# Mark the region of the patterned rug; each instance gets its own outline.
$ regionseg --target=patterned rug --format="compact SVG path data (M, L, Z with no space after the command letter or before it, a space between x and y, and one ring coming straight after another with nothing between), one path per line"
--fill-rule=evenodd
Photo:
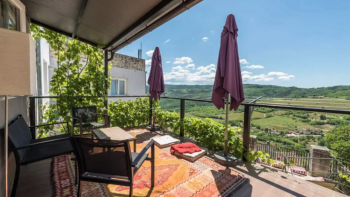
M135 175L134 192L134 196L161 197L181 197L186 196L200 197L225 196L230 193L247 180L242 175L232 169L228 169L218 164L208 157L203 157L193 163L178 158L170 154L170 148L160 149L156 147L155 154L156 155L155 162L155 184L154 188L150 189L150 179L151 175L150 166L150 162L146 161ZM69 161L69 156L64 155L53 159L52 174L53 172L52 181L55 189L55 196L62 197L75 196L76 190L74 183L74 162ZM129 192L129 187L109 184L109 185L96 183L82 182L82 196L86 197L95 196L128 196ZM140 152L147 142L147 141L137 143L137 152ZM155 136L150 137L146 135L147 140ZM138 135L136 134L131 132L131 134Z

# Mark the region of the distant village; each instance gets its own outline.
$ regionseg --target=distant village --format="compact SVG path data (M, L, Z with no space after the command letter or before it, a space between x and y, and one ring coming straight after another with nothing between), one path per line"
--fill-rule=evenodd
M309 130L305 129L298 131L292 131L292 130L284 132L280 132L274 129L265 129L265 132L275 135L282 135L288 137L294 137L309 136L318 137L324 135L322 131L318 130ZM259 128L255 127L250 128L254 131L255 130L259 130L257 129Z

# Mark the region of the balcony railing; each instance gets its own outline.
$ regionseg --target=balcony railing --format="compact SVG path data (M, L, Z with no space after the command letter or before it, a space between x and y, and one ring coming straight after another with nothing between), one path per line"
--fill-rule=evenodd
M296 149L284 146L274 145L262 144L258 144L253 148L257 151L262 151L269 154L272 159L280 161L283 161L285 156L290 157L294 157L294 164L298 166L303 167L307 170L309 170L309 160L305 158L310 157L310 153L309 151L301 150L296 150Z
M283 106L279 105L255 104L256 99L247 103L243 103L242 105L244 108L243 133L243 145L245 150L249 150L250 146L251 117L253 111L255 107L272 108L276 109L289 110L294 110L314 112L329 113L343 114L350 115L350 111L344 110L324 109L318 108ZM279 153L286 153L283 155L291 156L295 156L302 157L306 158L310 156L310 152L298 150L282 146L257 145L256 150L261 150L265 152L270 154L273 159L280 159ZM30 124L35 126L36 122L36 114L37 104L36 99L57 99L61 97L55 96L32 96L34 97L29 97L30 101L30 107L29 111L30 117ZM160 99L170 99L179 101L179 105L180 121L184 120L185 116L185 110L186 102L190 102L213 103L209 100L191 99L183 98L167 97L165 96ZM108 98L144 98L149 96L108 96ZM298 165L308 168L308 161L304 159L297 160ZM72 98L74 103L74 99L85 98L102 97L100 96L68 96ZM151 125L152 119L152 115L153 111L151 107L150 108L149 113L149 122ZM180 137L185 137L183 126L180 126ZM152 102L151 101L149 105L152 106ZM348 169L348 167L345 168Z
M341 114L350 115L350 111L342 110L326 109L316 108L273 105L261 104L256 104L254 100L250 102L241 104L244 108L243 129L243 141L244 149L247 150L251 149L257 151L262 151L269 154L271 158L280 161L293 160L293 165L302 167L309 173L311 173L310 165L313 160L309 151L280 145L258 144L251 144L250 131L251 133L251 119L254 108L259 107L286 110L293 110L315 112ZM333 158L328 158L330 162L327 165L325 174L333 175L334 176L323 177L338 183L343 183L345 182L339 180L339 173L348 173L350 169L350 166L339 161ZM209 100L192 99L168 97L161 97L161 103L166 102L163 100L175 100L179 101L177 105L178 105L176 112L180 114L180 121L184 120L186 116L186 103L191 106L191 102L196 102L203 103L200 105L210 105L211 101ZM57 96L35 96L29 97L30 103L29 107L30 121L31 126L36 124L37 108L38 108L36 100L39 99L57 99L62 98ZM146 98L149 96L109 96L104 98ZM71 96L73 104L76 99L98 97L100 96ZM180 124L180 137L189 136L188 134L186 135L184 127ZM153 112L152 107L152 102L150 102L149 119L149 124L151 124ZM348 188L349 186L345 184L342 184L340 188ZM171 106L174 107L175 103Z

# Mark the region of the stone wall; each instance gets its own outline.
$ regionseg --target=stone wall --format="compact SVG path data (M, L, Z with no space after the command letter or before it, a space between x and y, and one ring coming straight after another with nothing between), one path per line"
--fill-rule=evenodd
M137 58L124 55L123 55L116 53L113 60L112 61L112 67L115 67L128 69L140 71L145 71L145 61L146 60Z
M250 147L252 151L257 151L257 146L256 148L257 144L257 136L253 135L250 135Z
M145 71L145 61L146 60L133 57L115 53L113 60L111 61L112 63L112 67L115 67L128 69L141 71ZM81 62L86 64L87 56L81 55ZM50 56L51 58L55 58L54 50L50 47ZM55 60L55 65L57 60L56 59Z
M331 160L329 159L323 159L326 158L331 158L331 156L330 152L327 147L321 146L311 145L310 148L310 157L313 159L310 159L309 167L310 169L310 174L313 176L320 177L324 177L324 178L328 177L330 169L330 164ZM316 159L319 158L321 159Z

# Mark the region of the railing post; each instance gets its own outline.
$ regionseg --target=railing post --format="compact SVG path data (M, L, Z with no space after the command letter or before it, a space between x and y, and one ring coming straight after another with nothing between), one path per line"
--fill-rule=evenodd
M108 58L108 52L107 48L104 52L104 74L106 79L110 78L109 77L108 68L109 59ZM107 114L108 112L108 92L109 88L106 80L105 85L105 93L106 97L104 101L104 105L105 109L104 114ZM112 58L113 58L112 52L111 54Z
M35 126L36 122L36 102L35 98L29 97L29 116L30 126L34 126ZM35 131L35 127L31 128L31 132L33 140L34 139L36 139Z
M151 97L149 97L149 105L150 103L149 110L149 125L152 125L152 102L153 102Z
M243 148L244 146L243 155L243 159L246 160L246 156L249 150L250 138L250 120L251 106L247 105L245 105L244 110L244 117L243 134Z
M185 101L186 100L182 99L180 101L180 119L181 123L180 130L180 137L184 137L184 129L183 122L185 115Z

